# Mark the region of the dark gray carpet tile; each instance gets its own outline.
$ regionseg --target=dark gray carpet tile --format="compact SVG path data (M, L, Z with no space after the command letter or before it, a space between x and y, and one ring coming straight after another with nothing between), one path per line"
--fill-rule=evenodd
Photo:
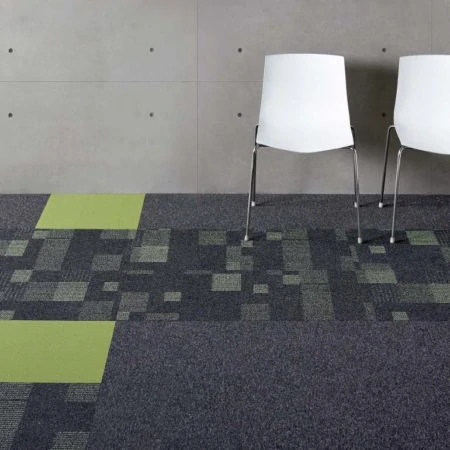
M220 324L178 323L119 323L116 328L94 419L88 448L410 448L447 448L450 418L448 385L450 352L448 344L450 331L447 325L422 323L406 324L332 323L296 324L287 322L258 324L244 322Z
M114 337L102 385L100 390L98 408L88 448L167 448L166 436L174 434L170 442L177 448L204 448L219 447L225 444L226 433L221 434L213 413L222 403L223 387L221 345L222 335L216 327L184 327L148 326L136 323L136 327L120 327L119 336Z
M35 226L38 221L43 209L45 206L49 196L46 194L5 194L0 196L0 228L30 228Z
M244 227L246 218L247 196L242 194L229 195L225 194L147 194L140 222L140 228L168 227L175 228L239 229ZM274 228L293 228L306 227L356 229L356 214L353 208L353 195L268 195L257 195L257 207L252 210L252 229L263 230ZM398 227L416 229L447 229L450 221L450 196L400 195L398 201ZM361 200L361 225L366 228L388 229L391 223L392 205L392 195L386 196L384 209L378 208L379 197L375 195L362 195Z

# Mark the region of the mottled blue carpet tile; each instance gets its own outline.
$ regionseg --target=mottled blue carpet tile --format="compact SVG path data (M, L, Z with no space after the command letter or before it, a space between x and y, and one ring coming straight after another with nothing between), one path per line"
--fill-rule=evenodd
M245 225L248 195L243 194L146 194L139 228L238 229ZM251 225L254 230L281 229L302 227L315 228L338 228L349 229L355 227L356 217L353 205L354 199L353 195L282 194L257 194L256 199L257 207L252 209ZM436 229L447 228L449 223L450 195L399 195L397 203L397 223L399 228L408 229ZM360 200L360 219L363 228L389 229L391 222L393 195L386 195L383 209L378 208L379 195L361 195Z
M45 194L0 194L0 228L31 228L36 225L43 210L47 202L49 195Z
M450 332L447 324L432 324L428 322L390 323L350 322L323 322L309 323L281 322L185 323L155 322L139 323L121 322L116 328L88 444L88 449L111 448L137 449L144 448L359 448L377 449L381 448L448 449L450 415L448 381L450 356L448 342ZM264 315L264 309L255 309L248 314Z
M90 320L251 321L280 320L303 321L332 320L402 321L413 320L447 321L450 317L450 230L409 230L396 232L398 241L394 246L388 243L389 234L383 230L364 229L365 244L357 245L355 232L338 229L303 229L256 231L251 241L243 242L243 231L158 229L138 230L32 230L20 229L0 230L0 320Z
M0 383L0 449L44 449L65 449L82 450L86 448L93 421L100 384L38 384Z

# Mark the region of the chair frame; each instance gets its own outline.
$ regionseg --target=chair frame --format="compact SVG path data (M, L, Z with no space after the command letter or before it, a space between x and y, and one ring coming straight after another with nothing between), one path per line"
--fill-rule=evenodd
M259 144L257 142L258 124L255 130L255 140L252 154L252 158L250 176L250 183L248 201L246 227L246 231L244 239L245 241L249 241L249 236L251 216L251 209L256 206L256 177L257 155L259 149L265 147L269 148L268 146ZM353 154L354 184L354 205L357 215L357 224L358 236L357 240L358 244L362 243L360 224L360 216L359 211L360 203L359 180L359 174L357 154L355 132L354 128L352 125L351 128L354 142L352 146L346 147L342 147L342 149L348 149L352 150Z
M397 156L396 174L395 181L394 199L393 206L393 212L391 230L390 243L393 244L395 243L395 235L396 213L397 200L399 184L401 163L402 155L404 150L409 149L414 149L406 146L401 146L398 151ZM383 208L384 204L384 196L386 175L388 156L390 144L390 139L392 130L395 130L395 125L390 125L388 129L386 137L385 151L383 172L381 184L381 188L379 204L379 208Z
M450 68L450 55L427 55L414 55L399 57L397 92L394 109L394 124L388 127L386 139L383 172L381 182L381 188L379 204L380 209L384 206L384 195L387 164L392 131L395 130L400 140L400 148L398 148L395 181L392 221L390 243L395 244L396 213L402 156L405 150L427 151L433 153L449 155L448 148L448 136L441 141L441 137L434 143L426 143L426 136L422 136L406 137L400 128L406 127L405 131L406 135L408 127L416 128L419 122L423 128L422 133L428 129L428 133L434 133L429 127L435 122L435 118L422 125L423 118L408 116L409 112L420 107L421 102L426 98L425 104L435 96L443 95L440 91L444 85L447 94L448 85L447 81ZM438 124L447 124L448 108L448 96L443 97L446 106L440 114L445 114L438 119ZM430 86L433 81L430 77L430 72L439 74L437 90L428 92ZM419 92L418 97L411 94L415 89ZM403 117L401 122L397 121L399 113ZM412 103L408 105L408 96L412 97ZM406 74L402 75L402 63ZM437 151L433 151L433 145L437 145ZM417 79L412 74L417 72ZM430 61L434 61L435 63L430 66ZM423 71L426 63L425 73ZM442 152L444 146L446 151Z

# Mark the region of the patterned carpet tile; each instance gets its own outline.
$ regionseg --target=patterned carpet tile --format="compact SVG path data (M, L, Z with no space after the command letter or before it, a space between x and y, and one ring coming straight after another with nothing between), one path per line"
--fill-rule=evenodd
M408 320L450 320L450 234L449 230L425 231L398 231L396 245L389 245L387 232L365 229L366 244L357 245L355 233L332 229L302 229L256 233L253 241L243 242L243 231L223 231L154 229L150 230L0 230L0 320L136 320L232 321L241 320L380 320L385 321Z
M80 450L86 448L94 416L100 384L42 384L0 383L0 448L23 449L69 449Z

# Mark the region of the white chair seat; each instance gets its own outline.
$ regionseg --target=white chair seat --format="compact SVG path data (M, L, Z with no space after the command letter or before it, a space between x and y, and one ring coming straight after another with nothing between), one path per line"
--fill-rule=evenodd
M397 91L394 113L394 124L402 146L434 153L450 154L450 55L419 55L415 56L400 57Z
M264 122L259 124L258 134L256 140L257 144L288 151L300 153L312 153L331 150L353 146L354 142L350 126L344 128L330 143L330 138L324 130L326 131L327 123L314 129L310 127L306 129L300 125L296 127L284 127L279 130L269 130ZM299 147L299 139L302 141Z
M261 145L301 153L309 153L346 147L354 145L351 129L346 86L345 63L343 56L314 54L282 54L266 56L263 81L263 89L256 142Z
M401 145L405 147L438 154L450 154L450 144L449 140L450 134L450 115L449 118L449 126L441 126L428 123L428 124L417 125L413 126L408 123L403 124L403 123L397 120L395 127L400 140Z

